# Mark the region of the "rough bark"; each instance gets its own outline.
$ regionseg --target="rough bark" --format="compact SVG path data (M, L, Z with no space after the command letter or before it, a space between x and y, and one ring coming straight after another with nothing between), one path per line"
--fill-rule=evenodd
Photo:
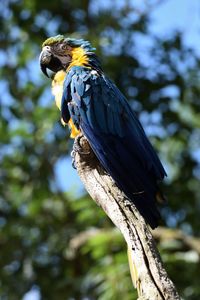
M128 245L131 254L130 255L131 263L133 264L135 273L134 282L138 292L138 299L142 300L175 300L180 298L172 282L169 278L164 268L153 238L148 226L136 208L116 185L110 176L103 169L96 158L88 142L84 136L78 136L75 141L74 148L72 153L77 171L86 189L96 203L102 208L112 221L121 231Z

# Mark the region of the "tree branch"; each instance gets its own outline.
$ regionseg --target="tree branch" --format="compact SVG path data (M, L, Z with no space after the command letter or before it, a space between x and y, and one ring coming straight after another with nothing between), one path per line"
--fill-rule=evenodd
M194 237L191 236L186 234L180 230L179 229L159 227L156 231L153 232L153 235L156 240L168 242L175 240L177 241L177 240L181 242L180 248L182 248L186 247L190 250L191 250L195 251L200 257L200 238Z
M144 220L135 207L124 194L116 185L113 180L100 165L91 148L87 140L84 136L80 135L75 140L74 145L74 149L72 153L78 173L88 192L96 203L102 208L113 222L121 231L128 245L130 252L130 257L133 267L135 275L134 281L137 289L140 300L175 300L180 298L173 284L169 278L164 268L151 233Z

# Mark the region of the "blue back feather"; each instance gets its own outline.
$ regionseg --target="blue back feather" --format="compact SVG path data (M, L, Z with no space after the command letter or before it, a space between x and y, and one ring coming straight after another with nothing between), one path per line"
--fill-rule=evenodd
M159 213L156 207L155 198L157 190L157 182L162 180L166 174L164 169L158 157L146 136L144 131L138 119L123 95L113 83L101 73L93 72L88 68L80 67L73 67L68 73L64 82L64 89L61 112L64 120L69 119L69 114L77 127L81 129L84 134L87 138L94 152L102 165L128 197L133 201L140 212L152 228L156 227L159 217ZM67 106L69 109L69 113L65 112Z

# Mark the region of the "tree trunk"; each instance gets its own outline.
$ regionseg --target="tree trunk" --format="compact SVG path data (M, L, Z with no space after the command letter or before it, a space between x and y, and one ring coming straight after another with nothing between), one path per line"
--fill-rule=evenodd
M134 205L116 185L111 177L104 170L95 156L85 136L79 135L75 140L72 154L77 171L86 189L96 203L102 208L112 221L121 231L128 245L129 255L129 263L132 267L132 278L135 286L138 292L138 299L142 300L175 300L180 298L172 282L169 278L164 268L153 238L148 226Z

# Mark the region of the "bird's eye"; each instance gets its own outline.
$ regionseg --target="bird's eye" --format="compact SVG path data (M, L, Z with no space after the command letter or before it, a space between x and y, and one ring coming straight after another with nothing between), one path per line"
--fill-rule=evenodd
M67 49L67 45L66 44L62 44L58 43L54 45L54 51L57 52L61 52Z
M60 47L62 50L66 50L67 49L67 45L65 44L61 44Z

